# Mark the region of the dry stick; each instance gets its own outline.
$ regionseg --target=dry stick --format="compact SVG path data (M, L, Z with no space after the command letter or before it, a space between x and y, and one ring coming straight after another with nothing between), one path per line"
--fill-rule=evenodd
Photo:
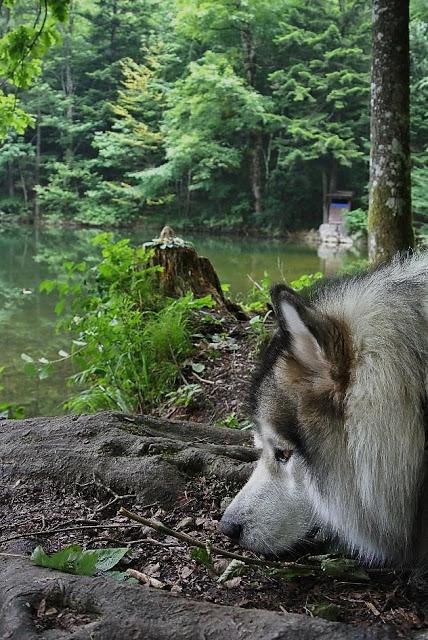
M215 385L217 383L214 381L205 379L200 376L195 372L192 369L192 375L201 382L207 384L211 385Z
M176 531L157 521L140 516L121 507L118 514L140 523L153 529L162 534L170 536L185 542L189 545L203 549L207 549L207 544L184 533ZM225 550L215 546L209 545L209 549L214 554L241 561L250 564L265 567L267 566L279 569L283 569L289 566L298 569L307 569L314 570L314 565L307 565L297 564L293 562L278 562L266 561L254 558L251 558Z
M41 535L48 535L60 533L64 533L81 530L100 529L134 528L139 525L130 525L118 524L106 525L100 524L98 525L84 525L71 527L60 529L55 528L35 531L29 531L23 534L19 534L6 538L0 539L0 544L19 539L26 538L35 537Z
M238 560L247 564L264 567L269 567L282 570L286 568L291 568L305 570L316 571L317 567L316 565L301 564L290 561L268 561L247 557L240 554L234 553L212 545L208 542L205 543L186 534L172 529L160 522L140 516L122 507L118 510L118 514L140 523L153 529L162 534L170 536L187 543L192 546L206 550L208 545L210 551L214 554L233 559ZM367 573L378 575L386 574L390 574L391 570L379 568L366 568Z

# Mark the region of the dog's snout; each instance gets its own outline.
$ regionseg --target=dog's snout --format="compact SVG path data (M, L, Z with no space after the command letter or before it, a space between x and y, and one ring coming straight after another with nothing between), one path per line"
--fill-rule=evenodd
M220 522L220 529L223 534L227 536L233 540L238 541L241 534L242 526L230 519L223 517Z

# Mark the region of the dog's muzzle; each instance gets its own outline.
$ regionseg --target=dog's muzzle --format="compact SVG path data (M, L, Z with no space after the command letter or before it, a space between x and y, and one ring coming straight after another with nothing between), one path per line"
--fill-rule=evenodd
M239 537L240 539L242 529L242 525L239 524L227 518L223 517L220 521L220 531L225 535L235 542L239 542Z

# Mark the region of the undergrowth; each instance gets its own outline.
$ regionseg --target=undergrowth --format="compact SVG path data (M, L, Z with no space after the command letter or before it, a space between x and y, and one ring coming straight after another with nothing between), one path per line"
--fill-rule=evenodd
M64 272L55 280L44 280L39 289L48 293L57 292L58 300L55 309L60 318L57 329L71 334L71 352L60 351L60 360L71 358L77 370L70 379L77 392L64 404L66 409L77 412L107 409L119 409L127 412L148 411L174 389L180 374L181 365L193 350L192 335L198 321L196 312L203 307L211 307L213 303L210 296L196 299L191 292L176 300L163 297L159 291L157 276L161 268L150 264L152 250L143 247L131 248L128 239L113 243L112 234L102 233L92 241L102 254L93 264L68 262L64 266ZM43 379L52 373L56 362L42 357L37 362L24 353L27 373Z

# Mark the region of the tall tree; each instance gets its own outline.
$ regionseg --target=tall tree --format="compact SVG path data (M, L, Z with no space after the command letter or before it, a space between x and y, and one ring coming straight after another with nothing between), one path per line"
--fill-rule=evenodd
M270 75L274 90L274 97L277 108L283 119L283 126L275 144L279 155L278 162L284 169L305 166L306 170L313 164L322 186L323 202L326 203L326 194L344 185L345 180L354 180L358 169L365 172L366 152L366 141L369 129L368 114L366 106L369 94L369 49L367 35L369 31L369 14L366 3L359 0L314 0L309 3L304 0L289 0L285 9L277 42L285 58L283 68ZM354 188L354 181L347 186Z
M0 2L0 139L4 139L11 128L22 134L28 126L35 122L22 108L18 107L17 90L29 87L41 71L41 61L48 51L58 40L57 23L65 21L70 0L41 0L30 6L21 0L9 0L5 2Z
M396 252L411 249L414 245L414 235L412 223L410 172L409 111L409 85L410 81L409 44L409 0L373 0L373 44L371 110L370 202L369 207L369 255L372 262L381 262L393 256Z

